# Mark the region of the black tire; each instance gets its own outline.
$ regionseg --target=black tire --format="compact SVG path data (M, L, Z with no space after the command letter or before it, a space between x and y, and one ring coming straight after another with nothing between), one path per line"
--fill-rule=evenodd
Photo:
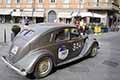
M53 64L52 59L49 57L44 57L40 59L36 65L34 73L35 78L39 78L38 79L45 77L49 74L50 74L51 70L52 72Z
M97 55L98 51L98 45L96 44L94 44L91 49L89 56L91 57L95 57Z

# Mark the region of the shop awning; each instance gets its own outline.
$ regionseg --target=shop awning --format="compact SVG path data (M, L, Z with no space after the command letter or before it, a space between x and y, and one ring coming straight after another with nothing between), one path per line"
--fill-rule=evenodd
M71 15L73 16L77 16L86 17L95 17L100 18L104 18L105 16L97 13L87 12L75 12Z
M13 12L12 11L11 16L21 16L21 12Z
M13 9L0 9L0 15L10 15Z
M72 14L73 18L74 16L78 16L79 12L77 11L75 12L73 12Z
M79 15L77 16L86 17L93 17L93 13L89 12L81 12L77 14Z
M33 15L33 12L31 11L27 11L29 12L25 11L21 13L21 16L30 17L34 16Z
M44 12L38 12L34 11L36 12L28 11L21 12L15 11L17 12L12 12L11 16L18 16L31 17L44 17Z
M101 14L93 13L93 16L96 17L101 18L105 18L106 16Z
M12 11L11 16L22 16L31 17L32 16L32 12L24 12L16 11L14 12L13 13Z
M36 11L38 12L35 11L33 15L35 17L44 17L44 12L40 12Z
M71 18L72 17L71 12L59 12L58 14L58 18Z
M94 17L99 18L103 18L106 17L102 15L97 13L87 12L81 12L78 14L82 17Z

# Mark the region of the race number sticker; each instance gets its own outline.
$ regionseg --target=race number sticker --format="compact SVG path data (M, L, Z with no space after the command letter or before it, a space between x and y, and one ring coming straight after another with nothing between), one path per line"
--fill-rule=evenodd
M18 47L16 46L14 46L11 51L13 54L16 54L18 50Z
M78 43L73 43L73 47L72 50L75 51L79 49L80 47L81 49L81 43L80 43L76 42Z
M65 48L62 48L62 47L58 49L58 58L62 60L66 59L69 53L69 50Z

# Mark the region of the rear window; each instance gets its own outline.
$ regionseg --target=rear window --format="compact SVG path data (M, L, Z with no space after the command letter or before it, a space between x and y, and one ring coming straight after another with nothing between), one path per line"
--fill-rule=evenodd
M36 34L34 30L25 29L21 31L17 36L17 38L21 38L19 37L26 39L32 39L35 35Z
M16 36L16 40L17 39L21 38L26 40L30 40L36 36L42 35L43 33L48 31L50 29L44 26L34 25L30 25L28 29L24 29Z
M35 32L36 31L30 30L24 29L26 30L21 31L20 35L21 34L23 36L29 37L33 35Z

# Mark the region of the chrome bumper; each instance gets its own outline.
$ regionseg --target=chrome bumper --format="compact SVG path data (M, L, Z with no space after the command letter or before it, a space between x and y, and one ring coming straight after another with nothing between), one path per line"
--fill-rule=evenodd
M3 56L1 57L5 64L9 66L8 67L12 68L14 70L18 73L23 76L26 76L28 74L24 71L22 71L14 66L8 62L5 56Z

